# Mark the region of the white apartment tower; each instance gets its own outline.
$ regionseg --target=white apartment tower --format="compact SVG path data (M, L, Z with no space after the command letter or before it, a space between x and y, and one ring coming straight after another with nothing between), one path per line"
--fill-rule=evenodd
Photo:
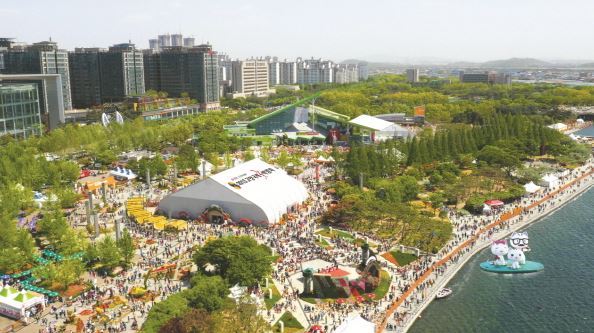
M261 96L266 95L270 93L269 78L269 69L268 62L264 60L258 60L250 59L252 60L238 61L232 61L232 89L233 93Z
M406 70L407 82L410 83L415 83L419 82L419 69L417 68L411 68L413 69L408 69Z

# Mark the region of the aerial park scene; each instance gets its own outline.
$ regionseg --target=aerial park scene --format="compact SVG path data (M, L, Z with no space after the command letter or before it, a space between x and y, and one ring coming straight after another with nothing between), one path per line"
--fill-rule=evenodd
M517 333L594 332L594 65L591 39L593 2L572 0L565 4L518 2L371 1L363 5L333 0L299 3L295 10L278 1L116 1L55 3L32 0L1 3L0 70L0 333Z

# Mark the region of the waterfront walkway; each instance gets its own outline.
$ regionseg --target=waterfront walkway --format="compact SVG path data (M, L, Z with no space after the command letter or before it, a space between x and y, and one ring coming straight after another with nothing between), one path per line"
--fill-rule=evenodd
M500 215L495 221L478 230L464 242L454 248L442 258L426 269L424 273L411 283L402 294L392 304L387 310L381 322L376 328L377 333L383 332L392 318L399 318L399 323L390 326L390 328L403 333L409 328L420 313L434 297L440 286L448 282L470 257L490 243L488 238L492 237L499 227L507 227L508 232L501 230L505 233L509 233L511 223L518 223L514 230L518 229L538 219L556 209L564 203L591 186L593 172L591 161L577 170L574 178L566 182L558 188L541 197L530 201L525 205L518 205ZM411 312L403 316L396 312L403 307L411 307ZM409 301L416 296L418 306L412 307L414 303ZM554 199L560 200L560 205L550 204ZM446 278L438 283L434 282L440 276ZM484 241L481 246L475 247L480 240ZM422 295L417 295L418 289L423 289ZM431 291L424 287L434 287ZM449 266L453 262L458 264ZM450 269L446 271L448 265Z

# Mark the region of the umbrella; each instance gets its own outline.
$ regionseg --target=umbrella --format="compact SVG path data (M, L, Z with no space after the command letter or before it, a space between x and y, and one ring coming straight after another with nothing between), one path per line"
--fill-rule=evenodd
M365 295L367 296L367 297L371 299L375 299L376 295L373 293L369 293Z
M340 298L336 300L336 303L341 304L345 303L346 301L345 299L341 298Z
M484 202L486 204L490 206L500 206L505 204L502 201L498 200L488 200Z
M365 299L361 296L357 296L356 299L357 302L363 302L364 300Z
M93 311L89 309L88 309L81 311L79 314L79 315L86 316L93 314Z

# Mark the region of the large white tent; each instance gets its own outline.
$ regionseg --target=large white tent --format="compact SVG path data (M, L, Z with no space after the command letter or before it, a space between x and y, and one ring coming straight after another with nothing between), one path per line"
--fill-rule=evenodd
M375 324L364 319L358 315L349 318L338 327L333 333L375 333Z
M204 180L166 196L159 204L159 211L168 216L197 218L209 207L217 206L230 215L233 220L249 219L255 223L276 223L293 206L307 200L308 193L303 183L290 176L283 170L266 163L259 159L255 159L214 175Z
M362 127L366 128L374 132L374 141L383 141L388 139L399 138L397 137L405 138L410 136L410 132L405 128L401 126L379 118L367 115L361 115L348 122L351 124Z

